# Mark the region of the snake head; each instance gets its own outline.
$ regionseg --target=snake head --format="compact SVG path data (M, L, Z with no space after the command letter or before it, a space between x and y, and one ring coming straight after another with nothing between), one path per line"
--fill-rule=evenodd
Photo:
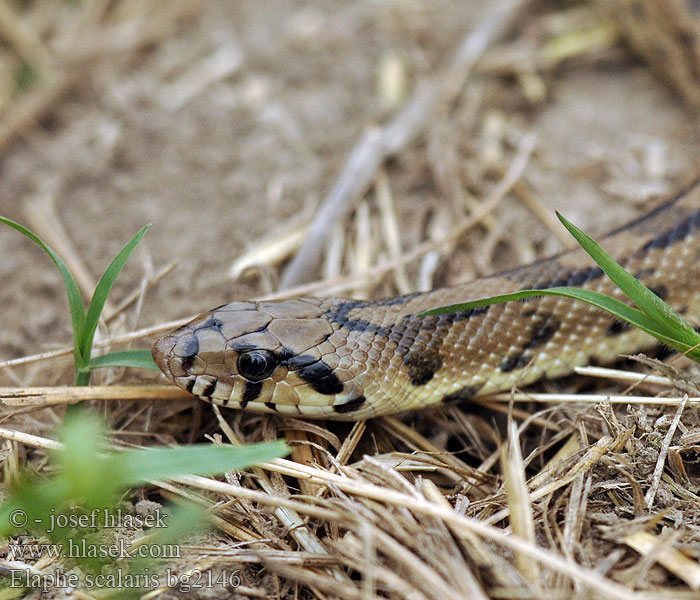
M349 377L340 379L333 363L338 351L331 339L336 331L322 307L322 301L314 298L274 302L236 302L219 307L201 315L172 333L157 340L152 349L153 358L158 366L173 383L206 401L231 407L286 414L322 417L329 413L338 412L341 407L362 396L362 389Z

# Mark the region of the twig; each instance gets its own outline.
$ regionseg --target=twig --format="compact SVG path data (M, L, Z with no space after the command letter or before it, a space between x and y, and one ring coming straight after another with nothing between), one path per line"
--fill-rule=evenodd
M686 395L676 411L672 422L662 442L652 479L652 483L645 496L645 502L649 510L651 510L659 485L669 448L674 434L678 426L683 411L689 397Z

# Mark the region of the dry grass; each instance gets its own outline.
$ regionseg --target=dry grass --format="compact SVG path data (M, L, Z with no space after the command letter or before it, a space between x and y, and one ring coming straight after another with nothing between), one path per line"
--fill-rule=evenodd
M202 439L235 444L285 437L293 449L292 457L218 479L189 476L132 491L131 502L193 500L210 510L213 533L181 545L186 558L169 566L181 574L210 570L216 574L241 570L238 587L215 586L206 593L211 597L292 598L476 598L553 599L574 597L683 599L700 595L700 511L697 462L700 428L696 408L700 395L690 371L647 361L644 372L590 368L561 384L549 383L530 395L517 390L471 404L352 424L304 422L226 411L196 403L177 390L162 387L58 388L2 389L1 430L4 482L14 481L22 464L45 469L47 452L60 446L44 432L61 419L60 405L88 399L109 418L115 447L193 442ZM368 193L337 224L327 244L322 245L324 279L275 293L284 262L309 236L313 215L281 224L230 266L231 276L257 277L261 299L305 294L373 297L458 282L495 269L502 255L531 259L539 255L536 240L512 236L493 212L502 201L520 202L548 228L552 225L534 200L524 174L535 144L534 136L510 126L475 100L430 111L422 122L430 123L424 154L409 157L434 179L444 201L426 202L407 220L395 204L390 177L382 170L370 172ZM145 1L65 5L75 13L68 28L100 33L101 44L96 51L92 39L60 51L61 30L35 40L0 10L0 29L14 31L16 38L0 61L25 60L50 87L27 92L5 106L0 125L0 147L19 134L73 82L110 51L110 35L131 15L148 15L159 4ZM543 83L535 71L519 70L524 50L515 43L485 57L483 72L515 74L532 95ZM158 26L133 38L127 51L152 43L189 10L186 3L170 3ZM490 120L482 139L474 140L470 153L478 158L468 169L461 167L463 137L450 124ZM145 339L186 321L189 317L101 340L97 347ZM49 206L33 206L34 223L48 239L56 240L61 223ZM130 302L113 308L113 315L141 302L144 291L158 279L152 276L134 284ZM67 349L3 362L2 367L30 365L71 352ZM81 271L81 258L64 238L61 248L75 273ZM179 591L164 586L146 591L143 598L178 597ZM539 48L533 56L550 70L554 60ZM39 561L30 567L45 574L60 565ZM37 2L32 11L51 11L51 3ZM404 142L393 154L418 152ZM144 543L149 535L139 531L133 545ZM364 190L354 189L344 200L347 204Z

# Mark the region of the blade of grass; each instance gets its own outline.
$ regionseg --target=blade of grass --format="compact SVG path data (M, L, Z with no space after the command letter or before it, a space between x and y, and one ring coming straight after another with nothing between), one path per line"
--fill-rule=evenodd
M154 363L150 350L127 350L121 351L113 352L96 357L91 360L88 366L89 369L108 367L126 367L152 369L158 371L158 367Z
M31 231L18 223L8 218L0 216L0 223L3 223L18 231L33 241L45 251L54 263L60 272L67 290L68 299L74 336L74 359L76 372L82 367L85 362L85 358L81 351L79 341L81 338L85 326L86 316L82 298L79 289L75 280L65 264L58 254Z
M657 322L645 313L618 300L595 291L564 287L557 287L543 290L524 290L512 293L494 296L432 309L418 314L419 317L453 313L466 311L473 309L516 300L525 300L536 297L545 296L554 296L565 297L586 302L611 314L617 318L643 330L679 352L687 352L689 357L700 362L700 352L697 348L691 350L700 340L700 335L695 342L690 343L676 339L663 328L659 327Z
M622 290L639 309L634 308L614 298L589 290L562 287L542 290L527 290L459 303L423 312L417 316L428 316L465 311L475 308L516 300L523 300L539 296L561 296L583 301L606 311L617 318L637 327L650 334L672 348L700 363L700 334L693 329L681 315L676 312L656 294L640 282L613 259L600 245L557 212L557 216L570 233L616 285Z
M151 225L149 223L139 231L118 253L105 271L95 289L85 320L85 325L79 343L80 352L84 360L83 366L89 363L95 333L103 307L116 278L131 254ZM84 385L89 382L89 370ZM76 385L82 385L77 380L78 373L76 377Z
M692 346L700 340L696 333L683 317L676 312L656 294L640 282L620 265L598 244L584 232L571 223L557 212L557 217L582 247L595 261L608 276L640 309L657 323L657 329L665 331L668 336Z
M231 470L240 470L252 465L263 463L288 454L290 450L285 444L284 440L271 441L241 446L216 446L207 444L165 448L158 448L126 451L111 457L112 476L119 480L119 485L124 487L145 482L152 479L167 478L186 474L209 475L216 474Z

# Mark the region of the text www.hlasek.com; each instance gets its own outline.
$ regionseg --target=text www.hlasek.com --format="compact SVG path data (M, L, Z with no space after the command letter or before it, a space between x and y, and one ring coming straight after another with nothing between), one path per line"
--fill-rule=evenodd
M69 539L67 543L23 544L8 544L8 560L17 560L24 561L31 559L67 557L68 558L150 558L171 559L182 558L181 547L176 544L130 546L129 542L125 539L120 539L110 543L101 544L88 542L84 539L80 540Z

